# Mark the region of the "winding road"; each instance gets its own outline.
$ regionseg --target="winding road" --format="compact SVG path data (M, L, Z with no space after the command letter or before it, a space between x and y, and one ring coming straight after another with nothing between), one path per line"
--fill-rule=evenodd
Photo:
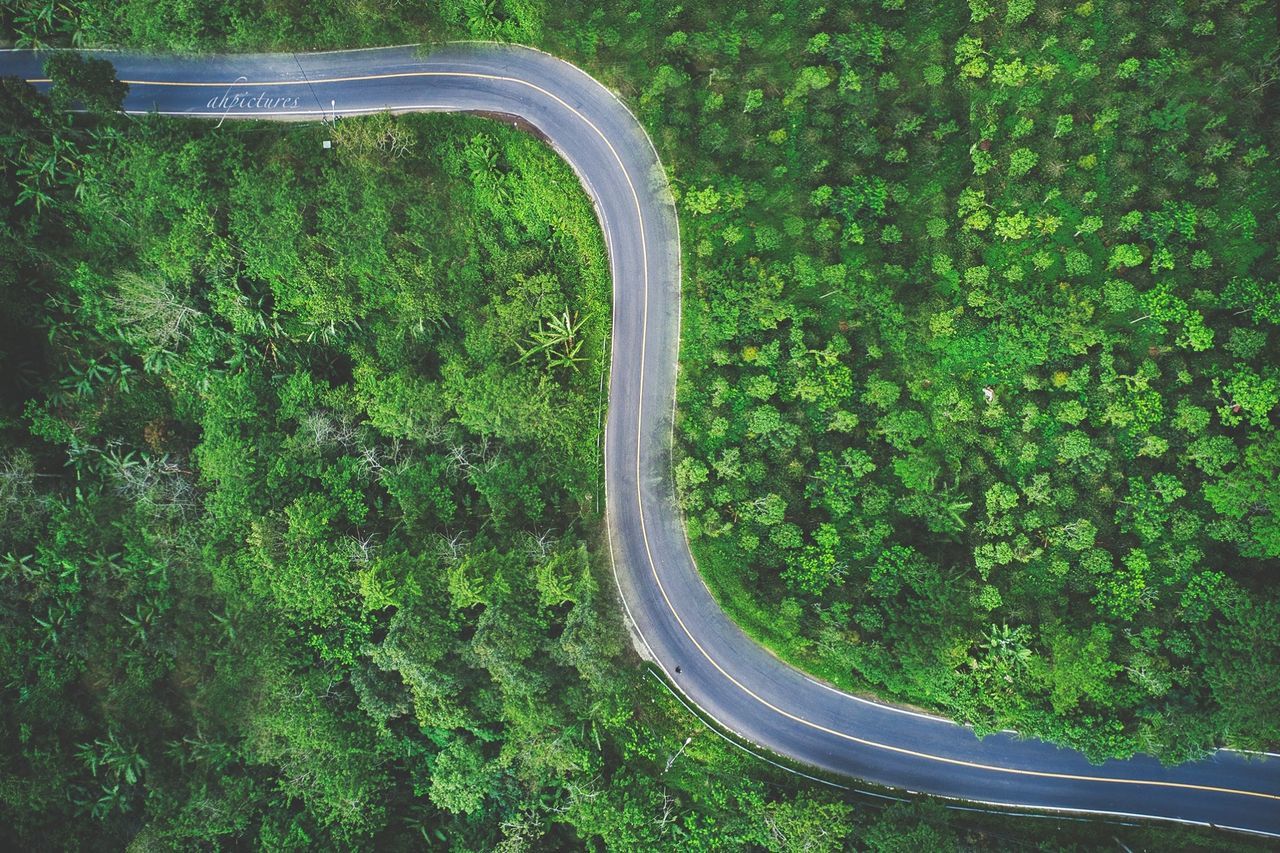
M217 120L240 119L306 120L383 111L467 111L514 116L536 128L576 172L596 207L607 242L614 286L612 356L605 452L608 526L615 576L637 646L701 712L744 740L799 763L894 789L1010 807L1162 819L1225 827L1280 837L1280 757L1222 751L1194 763L1165 768L1149 756L1091 766L1079 753L1004 733L981 739L950 721L846 695L785 664L745 635L718 607L695 568L675 499L670 465L680 323L680 246L676 210L658 156L640 124L613 94L575 66L531 49L487 44L445 46L424 55L412 47L327 53L182 57L103 52L129 87L126 110ZM40 56L27 51L0 51L0 72L43 84Z

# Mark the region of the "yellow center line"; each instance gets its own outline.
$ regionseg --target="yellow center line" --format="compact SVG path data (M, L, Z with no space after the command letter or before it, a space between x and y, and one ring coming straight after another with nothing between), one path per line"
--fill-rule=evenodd
M585 115L561 98L543 87L517 77L471 72L447 71L414 71L333 77L291 81L251 81L228 82L121 80L126 84L185 88L196 87L212 88L317 85L390 79L440 77L468 78L511 83L528 87L550 98L568 110L596 133L608 148L621 169L635 202L642 253L644 308L641 339L636 458L636 493L641 532L650 568L665 603L683 632L708 662L739 690L779 715L812 729L861 745L911 757L980 770L1030 777L1181 789L1238 795L1280 801L1278 794L1191 783L1074 774L1007 767L948 757L879 742L830 728L792 713L773 704L741 683L712 657L687 627L672 602L658 573L647 534L641 487L640 435L643 422L644 367L646 353L649 285L647 244L642 207L637 190L624 162L606 135ZM49 83L49 79L31 79L30 83Z

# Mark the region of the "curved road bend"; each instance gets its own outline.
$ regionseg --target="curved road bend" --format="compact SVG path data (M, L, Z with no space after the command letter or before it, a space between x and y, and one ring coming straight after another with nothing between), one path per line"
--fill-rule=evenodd
M1147 756L1093 766L1076 752L1000 733L980 740L968 729L947 721L855 698L811 680L749 639L718 607L697 572L687 544L670 477L670 453L679 339L680 251L676 213L664 172L641 126L618 100L583 71L547 55L519 47L452 45L420 57L414 47L330 53L181 57L104 53L130 85L126 109L209 119L241 118L295 120L381 111L476 111L518 116L538 129L573 167L596 206L607 242L614 285L613 352L605 452L608 519L616 579L631 622L650 655L684 694L723 727L756 744L807 765L892 788L1000 805L1169 819L1280 835L1280 757L1252 757L1224 750L1198 762L1167 768ZM40 58L28 51L0 52L0 73L40 81Z

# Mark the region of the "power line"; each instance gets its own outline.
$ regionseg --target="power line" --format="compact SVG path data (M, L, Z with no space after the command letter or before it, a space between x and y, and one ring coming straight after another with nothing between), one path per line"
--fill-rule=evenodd
M309 80L297 54L293 53L292 55L306 84L312 95L323 116L324 109L312 85Z

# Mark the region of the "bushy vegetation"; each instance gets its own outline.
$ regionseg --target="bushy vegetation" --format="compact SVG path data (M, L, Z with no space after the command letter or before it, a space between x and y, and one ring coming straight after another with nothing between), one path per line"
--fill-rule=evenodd
M681 392L683 459L676 472L695 550L712 585L743 624L788 657L838 683L929 706L982 727L1014 727L1107 756L1147 750L1178 760L1222 742L1255 747L1280 743L1280 602L1272 580L1280 559L1279 311L1276 10L1257 3L1068 5L975 1L968 6L760 9L726 20L685 10L665 22L658 68L635 97L680 177L688 291Z
M0 271L0 658L0 809L14 832L34 845L242 843L278 847L374 845L712 847L911 849L1013 843L1027 828L977 829L923 808L873 809L778 779L698 726L628 661L599 546L601 376L608 329L608 282L598 230L569 170L533 140L477 120L442 117L340 121L329 153L320 129L67 119L58 109L74 98L118 96L95 69L67 61L52 105L8 81L1 94L5 224ZM621 92L651 131L679 192L687 273L678 480L700 568L734 618L789 659L842 685L932 707L982 727L1012 726L1106 756L1142 749L1181 759L1219 742L1270 747L1280 742L1280 602L1269 579L1280 559L1279 331L1276 11L1256 2L1173 3L758 4L738 12L644 2L596 8L509 3L373 8L354 3L77 3L7 5L5 22L23 41L193 49L337 47L450 37L501 38L541 45L577 61Z
M552 801L571 811L567 783L602 786L600 734L630 725L617 626L582 544L598 502L601 387L610 287L599 230L570 170L534 139L475 120L374 118L337 127L335 153L320 148L325 129L225 128L146 119L78 126L15 82L5 86L8 236L4 243L3 526L0 530L6 821L19 837L62 848L84 833L122 841L140 831L153 843L243 838L271 847L392 835L498 839L499 823L482 817L501 801L515 839L529 835ZM52 177L31 193L26 171L56 155ZM566 341L539 338L567 316Z

